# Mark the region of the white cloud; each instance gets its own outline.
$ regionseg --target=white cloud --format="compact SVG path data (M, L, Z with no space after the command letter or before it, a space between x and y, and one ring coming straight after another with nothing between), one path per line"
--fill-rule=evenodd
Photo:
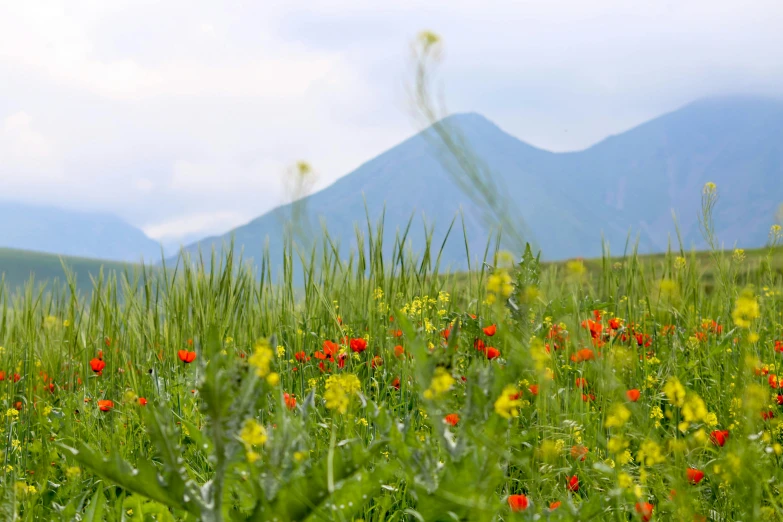
M702 96L732 92L783 94L783 34L779 29L783 5L773 0L746 3L706 0L645 2L560 0L542 1L401 0L385 4L355 0L302 0L226 3L186 0L53 0L0 2L0 184L5 197L112 212L171 241L197 234L217 232L260 214L285 200L283 177L290 164L303 158L315 166L322 187L413 133L405 92L409 40L422 28L433 29L444 37L447 58L442 68L450 109L479 111L519 138L556 151L577 149Z
M143 227L143 231L150 237L162 242L171 242L183 237L195 234L216 234L224 232L249 221L250 217L237 212L227 211L210 212L191 214L161 223L151 224Z

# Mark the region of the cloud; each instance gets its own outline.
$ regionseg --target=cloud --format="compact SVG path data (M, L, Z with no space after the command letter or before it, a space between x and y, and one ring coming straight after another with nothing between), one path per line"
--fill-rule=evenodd
M186 0L159 2L152 0L53 0L49 2L0 2L0 183L4 196L39 203L112 212L162 238L183 239L227 230L286 201L284 177L289 166L303 158L315 167L321 188L414 133L407 103L408 44L421 28L433 29L444 37L447 58L440 69L449 108L455 111L479 111L519 138L550 150L577 150L702 96L737 92L783 96L783 33L778 31L783 5L769 0L748 4L707 0L646 2L557 0L537 1L401 0L383 5L355 0L220 3Z
M186 215L169 221L145 225L142 230L150 237L164 243L169 242L174 242L178 239L196 234L214 234L243 224L249 221L251 217L238 212L226 211L219 212L206 212Z

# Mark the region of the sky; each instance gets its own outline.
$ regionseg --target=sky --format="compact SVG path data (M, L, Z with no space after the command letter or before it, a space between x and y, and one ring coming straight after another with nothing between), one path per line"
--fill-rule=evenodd
M298 1L98 0L35 1L0 0L0 198L81 210L111 212L169 246L229 230L289 200L285 180L296 161L307 160L317 176L316 189L325 186L418 131L406 90L411 82L411 42L422 29L441 35L445 52L437 79L450 112L478 111L511 134L531 144L552 151L578 150L702 97L737 93L783 97L783 4L777 0L654 0L595 0L483 1L441 0L380 2L375 0Z

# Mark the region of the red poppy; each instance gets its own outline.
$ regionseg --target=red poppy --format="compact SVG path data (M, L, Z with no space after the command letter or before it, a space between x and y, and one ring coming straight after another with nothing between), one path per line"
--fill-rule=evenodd
M589 450L586 446L579 444L581 445L575 445L571 447L570 453L572 458L576 460L584 461L589 451Z
M383 359L379 356L377 355L372 358L371 363L371 368L375 368L379 367L383 365Z
M101 373L101 371L105 368L106 364L103 360L97 358L93 358L89 363L92 370L96 373Z
M531 394L537 396L539 392L539 385L537 384L532 384L534 385L530 385L528 389L529 390Z
M495 324L493 324L483 328L483 330L484 334L490 337L494 336L496 333L497 328Z
M474 348L479 351L483 352L486 350L486 346L484 341L480 339L475 339L474 342Z
M582 398L583 402L594 401L595 401L595 395L591 393L587 394L582 394Z
M573 474L568 480L568 482L567 489L572 492L577 492L579 489L579 480L577 476Z
M577 377L575 380L575 386L578 388L583 388L587 386L587 381L585 378L581 377Z
M0 371L0 381L4 381L6 377L6 372L4 371Z
M98 350L98 354L97 355L98 359L103 359L103 350L101 349L102 350Z
M394 355L399 358L400 357L404 354L404 347L400 345L396 345L394 348Z
M520 512L526 510L528 506L528 500L526 496L522 494L515 495L510 495L508 498L508 503L510 508L512 512Z
M641 519L645 522L649 522L651 519L654 506L648 502L641 503L635 503L635 511L640 515Z
M652 338L650 334L640 333L635 333L634 335L638 346L643 347L641 346L647 347L651 346L652 342Z
M17 382L21 379L21 377L19 373L14 373L13 377L13 381L16 383Z
M640 397L640 391L637 389L633 389L626 391L626 396L630 402L637 402Z
M570 357L573 362L582 362L596 359L595 358L595 354L593 350L586 348L580 350Z
M21 411L23 407L23 403L21 401L17 401L16 403L15 401L14 407L16 410Z
M609 327L614 330L618 330L621 326L621 320L617 318L613 318L608 321L608 323Z
M554 510L561 506L561 501L554 501L549 504L549 508L550 510Z
M718 446L723 447L728 439L730 434L728 430L716 430L711 432L710 436L711 440L714 444Z
M441 332L441 336L446 340L448 340L450 336L451 331L450 327L448 327Z
M582 322L581 325L584 328L588 329L593 339L598 339L601 335L603 330L603 326L600 322L596 322L588 319Z
M779 340L775 342L774 349L777 352L783 352L783 341Z
M400 381L399 377L398 377L394 379L391 385L391 386L397 390L401 389L400 388Z
M774 418L774 412L772 411L762 411L761 414L762 419L766 421L771 419Z
M109 400L100 400L99 399L98 404L100 411L107 412L113 409L114 405L113 401Z
M284 393L284 401L286 406L289 410L293 410L296 406L297 403L294 395L288 393Z
M450 414L449 414L444 417L444 421L448 424L452 426L456 426L458 423L460 419L459 415L456 413L452 413Z
M307 354L303 351L299 351L294 354L295 360L299 362L306 362L310 360L310 357L306 355Z
M196 358L196 352L192 351L184 350L178 350L178 356L180 360L187 364L192 363Z
M146 406L148 402L146 398L140 397L138 400L139 405L142 406Z
M394 330L391 331L393 337L397 338L402 337L403 333L402 330L398 329Z
M704 472L700 470L693 468L687 468L686 474L688 481L692 484L698 484L704 477Z
M500 356L500 351L497 349L493 347L488 347L486 350L486 355L487 359L491 360L496 358Z
M367 341L362 338L356 338L350 340L349 344L352 351L356 353L360 353L366 350L367 346Z

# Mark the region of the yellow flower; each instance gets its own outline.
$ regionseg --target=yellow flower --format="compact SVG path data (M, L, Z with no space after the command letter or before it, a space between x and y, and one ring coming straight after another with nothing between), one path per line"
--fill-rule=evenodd
M585 265L583 261L579 259L575 259L567 262L566 265L566 272L572 277L576 279L581 279L585 275L587 270Z
M688 395L682 409L682 413L683 417L686 422L698 422L706 418L708 414L708 411L704 402L699 396L694 393Z
M328 377L325 384L325 389L324 398L326 402L326 407L331 410L337 410L340 414L345 414L349 406L352 395L359 391L361 387L361 383L355 375L351 374L343 374L338 376L334 375Z
M622 404L617 403L612 407L605 421L605 427L608 428L615 427L619 428L625 425L625 423L631 418L631 411Z
M282 358L284 357L286 353L286 349L285 346L281 345L279 345L276 350L278 358Z
M733 260L738 263L740 263L745 260L745 253L744 249L735 249L733 253Z
M67 468L65 472L67 478L72 480L77 478L81 475L81 471L79 467L75 466L74 466Z
M434 373L430 386L423 394L425 398L430 399L436 398L450 390L455 382L455 380L447 370L442 367L437 367Z
M704 184L703 192L706 196L707 195L713 194L716 190L717 188L715 183L713 182L708 182Z
M628 474L623 472L623 473L618 474L618 486L623 489L628 489L632 487L634 483L632 477Z
M268 374L266 378L268 384L273 387L278 385L280 381L280 377L278 373L274 372Z
M6 411L6 417L13 418L17 418L19 415L19 411L13 408L11 408Z
M270 372L270 365L273 358L273 353L267 341L262 341L257 343L254 349L254 353L248 358L248 363L255 368L257 376L262 378L267 376Z
M521 401L517 398L511 398L513 397L517 397L519 392L514 385L507 385L503 390L499 398L495 401L494 406L495 412L499 415L507 419L519 416L519 408L521 405Z
M637 453L637 460L644 465L649 466L664 462L666 459L662 452L661 447L654 441L648 439L642 443L638 452Z
M676 377L671 377L666 383L664 387L664 393L671 403L678 407L682 407L685 400L685 388Z
M614 436L609 440L607 444L607 448L610 453L617 454L623 451L628 447L629 443L624 437L620 436Z
M504 269L497 269L488 277L487 288L488 295L486 300L494 302L499 297L508 298L513 291L512 279L508 272Z
M741 328L750 328L752 321L760 316L760 308L757 300L750 291L746 290L736 301L732 315L735 325Z
M679 270L685 268L687 264L687 260L683 257L678 255L675 259L674 263L674 267Z
M266 430L263 426L253 419L247 419L244 424L240 434L240 438L247 448L254 446L264 445L268 439Z

